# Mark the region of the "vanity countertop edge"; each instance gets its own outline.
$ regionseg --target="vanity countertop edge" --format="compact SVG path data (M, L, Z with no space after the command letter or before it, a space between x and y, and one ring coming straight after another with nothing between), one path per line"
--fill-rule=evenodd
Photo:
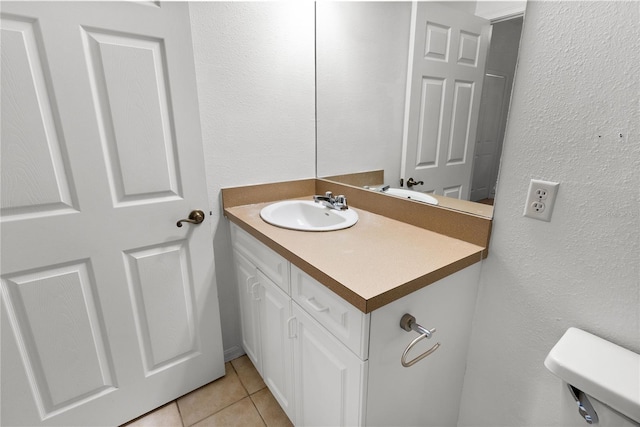
M487 255L485 247L441 234L356 207L352 206L359 216L358 222L352 227L342 230L326 232L304 232L285 229L268 224L259 217L261 209L277 200L260 200L254 203L224 207L224 214L231 221L305 272L364 313L368 313L482 260ZM277 199L301 198L311 200L314 191L309 191L310 180L297 181L298 188L289 194L281 195Z

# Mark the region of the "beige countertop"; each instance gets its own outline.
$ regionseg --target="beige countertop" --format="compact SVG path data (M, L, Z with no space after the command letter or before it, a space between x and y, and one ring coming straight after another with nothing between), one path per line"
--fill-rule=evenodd
M328 232L304 232L284 229L266 223L259 216L260 210L272 201L228 207L224 210L227 217L232 221L365 313L370 312L483 259L483 247L354 207L359 216L358 222L352 228Z

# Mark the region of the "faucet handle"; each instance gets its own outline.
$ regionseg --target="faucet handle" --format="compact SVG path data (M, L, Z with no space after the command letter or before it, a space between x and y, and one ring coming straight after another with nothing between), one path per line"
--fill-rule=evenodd
M343 195L337 195L335 199L335 206L339 208L340 210L344 210L348 209L348 206L346 197Z
M329 198L330 200L333 196L333 193L331 191L327 191L326 193L325 191L325 197Z

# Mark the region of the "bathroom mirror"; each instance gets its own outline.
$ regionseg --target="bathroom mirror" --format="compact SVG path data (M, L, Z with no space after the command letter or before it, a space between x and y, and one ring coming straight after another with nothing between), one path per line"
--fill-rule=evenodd
M415 87L407 90L411 36L420 25L412 25L412 2L353 2L316 2L317 164L317 177L361 187L389 185L400 188L401 166L408 150L403 147L404 138L407 95L415 97ZM479 16L491 22L491 46L487 54L484 70L482 97L477 97L477 132L475 138L467 138L467 144L472 143L473 173L469 172L476 188L485 185L479 192L469 184L466 200L458 194L446 198L447 190L434 193L442 206L491 217L493 212L492 207L509 104L514 77L526 1L472 2L435 2L452 11L456 19L466 14ZM446 27L435 23L424 39L431 37L437 48L439 32L446 31ZM414 190L429 192L428 185L413 186ZM452 119L440 118L440 127ZM407 167L404 178L412 176ZM467 200L482 201L482 205ZM417 44L420 32L415 38Z

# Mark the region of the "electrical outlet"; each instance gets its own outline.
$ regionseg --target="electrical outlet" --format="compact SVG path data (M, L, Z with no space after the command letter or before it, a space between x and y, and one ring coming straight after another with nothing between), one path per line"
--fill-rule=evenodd
M537 199L542 201L547 199L548 193L546 189L547 188L536 188L534 194Z
M559 185L559 183L532 179L529 186L527 198L523 215L528 217L545 221L550 221Z

